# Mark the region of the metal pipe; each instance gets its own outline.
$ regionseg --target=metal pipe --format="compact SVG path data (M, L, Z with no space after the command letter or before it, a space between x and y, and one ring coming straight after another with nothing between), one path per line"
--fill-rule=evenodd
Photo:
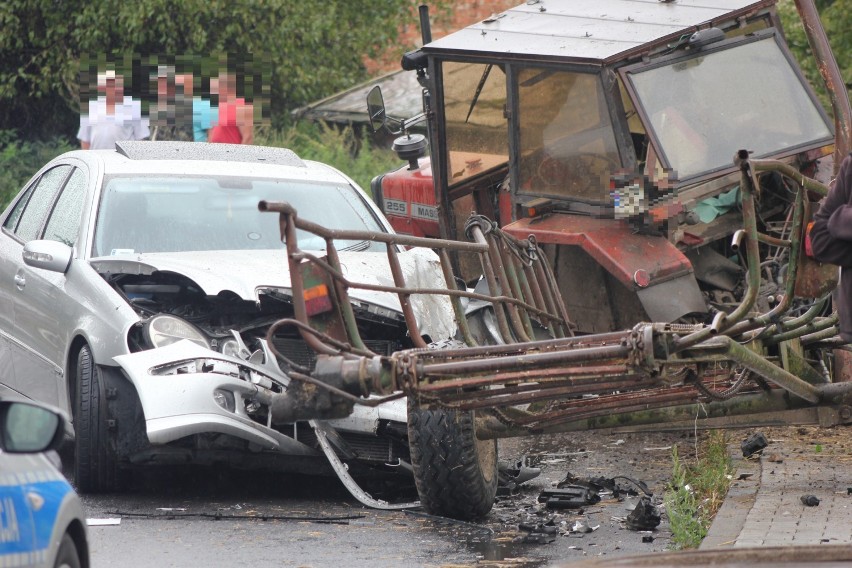
M485 376L465 378L457 378L453 374L451 379L445 379L418 386L418 392L425 393L437 392L443 390L455 390L460 388L493 386L515 383L524 383L533 388L550 388L556 386L590 384L600 377L605 376L624 376L630 373L629 366L622 364L617 365L583 366L550 368L516 372L499 372ZM454 396L448 397L448 401L470 395L470 393L459 393L458 397ZM472 395L477 397L486 396L486 393L479 392ZM500 389L499 393L503 393L505 389Z
M735 163L741 168L741 179L740 183L743 221L746 238L748 271L747 291L741 302L732 313L728 314L721 326L717 328L711 326L675 340L674 351L677 352L690 347L710 338L713 334L733 326L749 313L757 298L759 292L760 278L760 272L759 245L757 237L757 219L752 188L754 183L747 150L740 150L735 157Z
M337 279L332 279L336 293L336 299L344 324L348 339L358 348L372 352L364 343L358 330L357 321L348 294L348 287L345 281L343 282ZM341 265L337 251L332 240L326 239L326 250L329 264L336 270L341 272ZM291 282L293 279L293 274L291 271ZM394 247L387 247L389 251Z
M764 342L765 345L775 345L783 341L805 336L816 332L820 332L835 326L838 320L836 313L833 317L829 317L817 322L812 322L792 330L777 334L767 338Z
M519 355L483 359L424 364L419 373L421 378L427 379L431 376L449 374L481 373L491 371L503 371L531 369L554 364L597 361L610 359L623 358L629 355L633 349L628 345L581 348L568 351L558 351L542 353L530 353Z
M263 200L259 202L258 207L260 211L277 212L291 216L295 219L296 227L313 233L325 239L371 241L389 244L427 248L446 248L466 252L487 252L487 244L482 244L433 238L417 237L407 235L374 231L361 231L328 229L318 224L297 217L297 211L288 202L272 202ZM287 236L282 232L282 240Z
M422 337L419 330L415 315L409 301L410 293L403 292L399 292L398 296L403 314L409 331L409 335L415 347L424 348L428 346ZM395 287L405 289L405 279L395 250L391 247L387 247L387 254Z
M837 336L839 333L839 329L837 326L833 326L826 329L808 335L804 335L801 340L802 345L807 345L831 338Z
M466 316L459 297L451 294L450 299L456 321L465 343L469 346L476 346L478 343L473 336L468 325ZM452 271L451 261L447 252L445 249L438 249L441 267L448 290L454 288L456 284L455 277Z
M497 281L492 263L490 260L490 246L485 237L480 227L476 225L471 225L470 230L470 234L477 245L484 245L485 249L480 252L480 259L490 294L495 296L501 293ZM513 342L514 338L510 330L503 305L494 303L493 306L495 315L500 333L504 342L509 343Z
M834 158L834 174L837 174L840 164L846 154L852 151L852 109L850 105L849 96L841 72L832 52L813 0L794 0L805 30L812 52L816 55L817 65L829 95L834 113L836 138Z
M820 402L820 396L817 388L792 374L782 368L775 365L756 353L741 345L728 336L717 336L692 349L720 351L727 357L735 361L744 367L773 383L803 399L815 404Z

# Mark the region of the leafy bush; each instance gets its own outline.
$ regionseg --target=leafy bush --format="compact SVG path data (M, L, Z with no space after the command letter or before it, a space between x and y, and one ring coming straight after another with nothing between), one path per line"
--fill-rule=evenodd
M4 209L11 200L34 174L45 164L58 155L73 149L69 142L61 137L46 141L23 141L16 139L14 131L0 131L0 210Z
M289 148L304 159L318 161L335 167L350 177L369 194L370 190L370 182L375 176L401 167L404 163L390 150L373 147L366 132L358 133L350 127L340 129L323 123L307 123L303 122L282 130L265 130L255 135L255 143L264 145Z

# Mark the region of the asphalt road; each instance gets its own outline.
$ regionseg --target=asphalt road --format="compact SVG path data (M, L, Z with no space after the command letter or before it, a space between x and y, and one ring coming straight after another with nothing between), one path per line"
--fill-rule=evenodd
M501 497L488 517L477 523L460 523L415 512L369 510L350 497L337 479L285 476L262 473L172 469L137 474L128 492L120 495L82 496L90 520L120 519L120 524L88 527L93 568L149 566L175 567L212 566L339 566L376 568L386 566L551 566L599 555L616 555L666 550L671 540L666 518L654 532L628 531L623 521L639 497L627 496L622 502L605 495L602 501L581 510L553 511L536 502L540 491L553 488L569 472L580 478L626 476L645 482L654 493L653 501L659 504L671 467L671 445L678 444L681 457L691 453L693 440L676 434L607 435L586 433L501 441L501 462L514 463L523 457L543 470L541 476L527 483L516 496ZM537 543L520 542L530 533L518 527L550 523L556 533ZM570 532L578 520L595 530L587 533ZM403 492L394 496L400 499L411 498ZM381 494L388 500L395 495Z

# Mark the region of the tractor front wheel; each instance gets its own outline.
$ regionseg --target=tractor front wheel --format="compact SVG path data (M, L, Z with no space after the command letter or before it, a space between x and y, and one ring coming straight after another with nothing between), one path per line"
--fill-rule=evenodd
M410 449L416 485L423 506L428 513L464 520L479 519L491 510L496 494L498 478L497 467L497 440L477 440L474 411L461 411L440 409L425 410L409 402L408 417L408 429Z

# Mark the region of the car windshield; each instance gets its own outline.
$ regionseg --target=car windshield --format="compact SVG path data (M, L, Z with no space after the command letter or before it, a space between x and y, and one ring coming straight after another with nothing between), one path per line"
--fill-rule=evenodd
M639 104L655 137L662 155L677 178L682 180L732 165L733 156L738 149L748 149L757 157L827 142L832 138L830 126L772 35L760 39L659 67L629 73L628 77L638 94Z
M322 183L283 179L265 179L234 176L180 176L135 175L106 177L94 235L93 256L107 256L121 254L191 251L280 249L284 246L280 239L279 215L258 211L258 201L286 201L296 208L301 218L318 223L329 229L383 231L384 229L354 188L346 184ZM325 250L324 240L312 234L298 231L298 246L305 250ZM384 244L365 241L337 241L336 246L342 250L384 250Z

